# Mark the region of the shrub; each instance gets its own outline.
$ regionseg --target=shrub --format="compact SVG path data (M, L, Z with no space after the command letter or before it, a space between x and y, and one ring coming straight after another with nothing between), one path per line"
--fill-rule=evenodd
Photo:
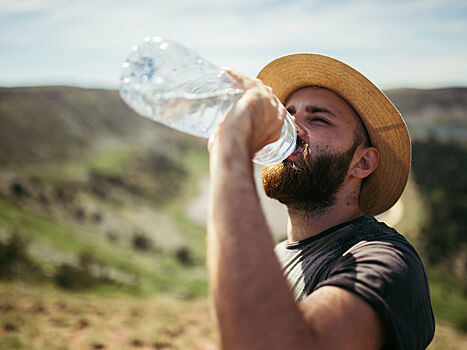
M182 264L186 266L190 266L194 264L194 261L191 250L187 247L180 247L175 251L175 255L178 261Z
M464 314L461 318L456 324L457 328L465 333L467 333L467 314Z
M81 269L81 268L71 265L72 264L63 263L58 267L54 276L54 280L58 286L67 289L75 289L88 288L93 286L97 284L98 280L89 274L89 272Z
M20 237L17 233L14 233L9 236L5 243L0 241L0 278L9 279L20 277L25 277L25 275L38 277L43 275L43 273L39 266L30 258L27 252L27 248L28 242L24 239Z
M101 284L106 284L114 282L103 274L103 266L101 262L100 264L90 252L83 252L80 256L78 266L67 263L61 264L57 269L54 276L55 283L60 287L67 289L86 289ZM96 271L100 271L97 274Z
M133 246L135 249L145 251L149 250L153 248L153 244L151 240L145 235L141 233L135 233L132 240Z

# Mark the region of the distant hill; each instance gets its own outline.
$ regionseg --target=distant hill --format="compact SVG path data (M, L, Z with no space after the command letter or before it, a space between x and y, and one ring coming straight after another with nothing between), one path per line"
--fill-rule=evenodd
M442 140L459 141L463 141L467 140L467 88L459 87L455 88L429 89L395 89L384 91L399 110L404 117L408 125L411 135L413 139L424 139L428 137L434 137Z
M407 115L407 118L416 118L419 112L432 108L442 108L449 114L458 115L459 112L463 111L465 117L465 112L467 112L467 88L460 87L456 88L426 89L393 89L385 91L388 97L395 102L396 105L404 115ZM467 123L467 118L463 121Z
M147 142L171 139L174 143L181 138L189 140L181 142L193 142L194 138L182 134L140 117L123 103L117 91L59 86L45 86L43 87L9 88L0 88L0 162L4 165L17 165L47 161L62 160L88 151L92 149L113 146L128 148ZM167 143L163 141L157 145L163 147Z

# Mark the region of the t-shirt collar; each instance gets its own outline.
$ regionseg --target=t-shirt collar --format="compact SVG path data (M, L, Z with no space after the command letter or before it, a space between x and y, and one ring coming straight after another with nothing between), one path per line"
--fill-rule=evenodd
M347 226L355 224L360 221L364 220L364 218L369 218L366 216L360 216L360 217L334 226L323 231L317 234L299 241L290 242L286 243L286 248L289 249L296 249L301 247L312 242L316 241L337 231Z

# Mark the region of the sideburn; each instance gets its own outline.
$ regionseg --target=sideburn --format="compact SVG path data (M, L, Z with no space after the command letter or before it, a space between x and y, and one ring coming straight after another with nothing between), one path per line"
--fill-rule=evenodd
M292 209L310 212L323 210L334 204L336 200L336 195L346 178L350 163L357 147L359 143L355 142L353 146L348 150L342 153L331 153L329 149L318 148L318 155L315 160L311 160L309 146L305 143L301 158L297 161L286 160L282 163L270 166L264 167L262 171L262 182L264 190L267 196L277 200Z

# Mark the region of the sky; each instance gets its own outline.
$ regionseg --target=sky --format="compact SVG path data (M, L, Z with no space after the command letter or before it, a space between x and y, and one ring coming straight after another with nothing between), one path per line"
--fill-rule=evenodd
M402 87L431 88L454 86L467 86L467 0L299 0L295 1L229 0L0 0L0 86L63 85L118 89L121 66L133 45L142 41L145 37L154 35L179 41L218 65L230 67L254 76L271 60L290 53L309 52L324 54L340 60L354 67L383 89Z

